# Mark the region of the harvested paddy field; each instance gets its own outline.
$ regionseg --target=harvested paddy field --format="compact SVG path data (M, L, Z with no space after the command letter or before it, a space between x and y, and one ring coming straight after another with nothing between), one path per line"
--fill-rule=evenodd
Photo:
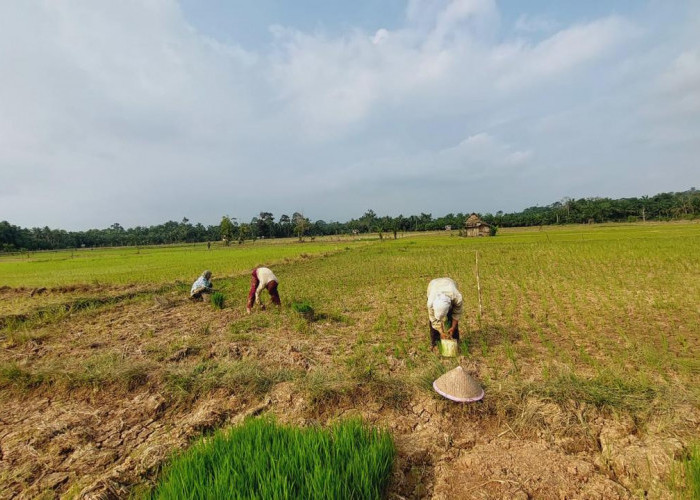
M0 404L0 498L121 498L146 494L173 453L190 446L194 439L256 415L270 415L286 425L323 426L354 416L392 433L397 450L387 498L669 498L689 496L685 474L700 432L700 224L678 224L609 225L502 231L496 238L462 238L448 234L412 235L393 240L298 243L268 242L232 247L167 249L167 257L150 248L105 251L105 255L120 254L114 275L98 256L90 265L69 253L0 259ZM465 299L459 360L437 358L430 350L424 291L431 278L454 277ZM486 392L483 402L461 405L442 399L431 389L432 380L459 363L481 382ZM280 280L281 307L244 314L251 268L260 264L270 265ZM189 285L205 267L213 270L215 286L227 296L223 309L188 300ZM309 304L314 313L299 314L292 305ZM476 287L476 254L482 301Z

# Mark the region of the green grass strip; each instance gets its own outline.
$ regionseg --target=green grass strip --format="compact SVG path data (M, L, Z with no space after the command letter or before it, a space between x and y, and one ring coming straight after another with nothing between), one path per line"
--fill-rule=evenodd
M150 498L165 499L296 499L322 498L327 499L377 499L383 496L391 473L395 450L392 438L388 432L370 428L358 420L348 420L325 429L319 428L299 428L281 425L268 418L250 419L240 426L216 432L175 457L163 473L160 483L150 494Z
M686 490L689 495L689 498L700 498L700 444L695 444L690 447L687 460L683 463L686 482Z

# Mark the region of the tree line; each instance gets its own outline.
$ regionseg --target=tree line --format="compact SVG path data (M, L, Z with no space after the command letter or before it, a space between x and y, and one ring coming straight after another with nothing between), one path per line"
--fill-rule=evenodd
M193 224L185 217L180 222L170 221L156 226L124 228L117 222L105 229L92 229L84 231L69 231L47 228L22 228L5 221L0 222L0 251L46 250L89 247L128 246L224 241L228 244L263 238L280 238L295 237L301 240L308 237L330 235L375 233L396 237L398 232L443 230L448 226L455 230L462 228L466 219L471 214L457 213L435 218L429 213L406 216L379 216L372 210L368 210L361 217L344 222L311 221L298 211L291 216L284 214L277 218L270 212L261 212L248 222L241 222L236 217L223 216L219 224L206 226L199 223ZM567 198L544 207L536 206L514 213L479 214L484 221L498 227L506 227L582 223L654 221L700 218L700 191L692 188L683 192L660 193L654 196L615 199L594 197L577 199Z
M662 221L700 218L700 191L692 187L689 191L661 193L653 196L647 196L615 199L598 197L577 199L567 198L544 207L534 206L519 212L505 214L499 211L495 215L487 214L483 216L483 220L501 227L514 227L540 225L590 223L615 222Z
M52 229L48 227L27 229L16 226L4 221L0 222L0 248L5 251L28 250L39 250L92 247L150 245L181 243L190 243L215 240L219 237L218 226L204 226L200 223L192 225L186 217L180 222L170 221L163 224L147 227L141 226L125 229L119 223L115 223L105 229L92 229L84 231L68 231L60 229Z

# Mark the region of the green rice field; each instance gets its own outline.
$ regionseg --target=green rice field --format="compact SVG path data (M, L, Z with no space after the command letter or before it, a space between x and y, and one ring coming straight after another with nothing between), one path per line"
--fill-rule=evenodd
M494 238L461 238L456 233L400 234L398 240L373 238L304 242L276 240L243 245L87 250L0 256L0 398L10 415L16 400L17 423L4 425L6 436L33 436L37 427L24 413L44 415L46 398L59 406L43 448L5 438L2 450L13 459L0 474L0 498L28 492L52 497L120 486L119 495L156 487L174 451L188 449L196 437L227 427L241 415L265 413L285 426L325 428L349 416L390 432L396 445L396 458L386 490L389 497L508 498L523 492L531 497L685 498L696 487L700 399L700 223L686 222L503 229ZM459 359L442 359L430 350L426 301L427 282L442 275L456 279L464 299ZM481 404L455 405L434 394L431 381L459 363L480 382L487 393ZM250 272L255 265L269 265L280 279L281 308L269 307L245 314ZM190 283L206 268L213 270L215 286L224 297L221 309L187 300ZM49 485L49 471L70 463L64 481ZM90 449L113 424L124 435ZM139 398L163 400L155 414L145 414ZM462 473L475 481L469 488L450 479ZM73 433L71 419L77 419L89 437ZM107 474L121 474L110 484L101 479ZM62 413L70 405L82 405L80 410ZM539 464L535 470L524 469L526 463Z
M206 268L215 269L220 277L254 267L261 262L276 263L291 259L338 251L347 246L346 242L329 240L299 244L292 240L277 240L226 246L215 244L209 250L204 243L155 247L128 247L29 252L0 257L0 285L32 287L64 286L78 284L158 284L195 278Z

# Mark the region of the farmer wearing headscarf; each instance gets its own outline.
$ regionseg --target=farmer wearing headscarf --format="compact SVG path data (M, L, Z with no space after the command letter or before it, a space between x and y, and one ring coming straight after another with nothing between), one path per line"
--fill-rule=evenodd
M446 277L434 279L430 282L427 291L427 303L429 318L431 341L431 346L435 347L441 338L447 339L451 338L459 341L459 332L458 325L462 312L463 300L461 295L454 280ZM450 325L446 332L444 325L446 319Z
M260 299L260 294L264 288L269 292L272 303L278 306L281 304L279 295L277 290L278 284L278 279L271 270L265 267L257 267L252 273L251 287L249 293L246 311L250 314L254 304L258 304L264 310L265 306Z
M202 294L208 294L213 292L213 285L211 281L212 272L206 269L202 274L193 284L191 288L190 298L194 300L203 300Z

